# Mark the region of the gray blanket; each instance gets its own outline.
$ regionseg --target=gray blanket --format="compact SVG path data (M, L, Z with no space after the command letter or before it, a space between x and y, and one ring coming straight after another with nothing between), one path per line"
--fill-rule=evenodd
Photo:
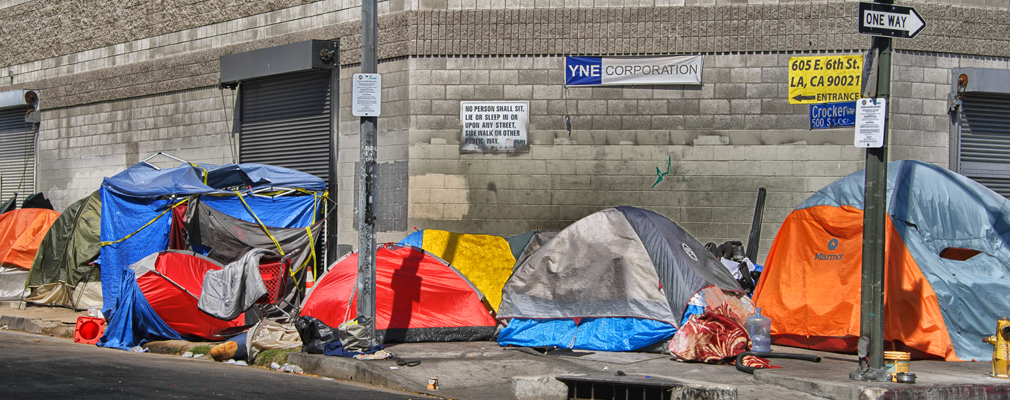
M277 255L274 251L262 249L252 249L238 260L226 265L224 269L206 272L198 302L199 309L216 318L224 320L232 320L254 304L260 297L268 293L259 270L260 259L266 255Z

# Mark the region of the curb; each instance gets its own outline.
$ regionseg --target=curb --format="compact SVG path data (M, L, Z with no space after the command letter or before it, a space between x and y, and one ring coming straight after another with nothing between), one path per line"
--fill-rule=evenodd
M395 377L386 376L383 369L351 358L333 357L315 354L308 354L300 352L293 352L288 355L288 362L300 367L305 373L337 379L346 380L379 386L399 390L405 390L414 392L423 391L423 389L419 390L413 382Z
M0 326L7 330L19 331L36 334L42 334L52 336L66 337L73 338L74 327L65 327L63 323L57 321L45 320L38 318L29 318L4 315L0 317Z
M896 386L886 383L875 385L860 385L844 384L826 380L793 377L776 374L774 370L756 370L753 375L755 380L764 383L771 384L817 396L835 400L879 400L902 399L931 400L949 400L973 398L1010 398L1010 384L972 384L926 385L921 384Z

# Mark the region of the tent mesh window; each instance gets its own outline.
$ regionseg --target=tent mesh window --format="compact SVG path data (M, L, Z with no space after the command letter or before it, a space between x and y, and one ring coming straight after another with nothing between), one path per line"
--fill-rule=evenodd
M1006 197L1010 195L1010 94L997 94L968 92L963 95L962 110L960 114L960 135L958 156L959 172Z
M0 110L0 202L5 201L16 193L25 194L34 192L35 175L34 138L34 131L31 125L25 122L26 107L15 107L7 109ZM26 196L18 196L22 199Z
M298 170L327 180L329 175L329 153L331 133L331 117L330 70L324 70L292 74L243 82L240 88L240 162L269 164Z

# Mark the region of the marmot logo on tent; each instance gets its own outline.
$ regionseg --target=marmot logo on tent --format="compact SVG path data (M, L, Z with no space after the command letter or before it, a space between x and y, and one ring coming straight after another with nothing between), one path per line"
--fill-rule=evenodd
M696 262L698 261L698 259L696 255L693 251L686 243L682 243L682 247L683 249L690 258Z
M829 254L815 253L815 260L823 261L830 260L834 261L837 260L842 260L844 254Z
M838 245L838 241L836 238L832 238L829 242L828 245L828 249L830 250L834 250Z

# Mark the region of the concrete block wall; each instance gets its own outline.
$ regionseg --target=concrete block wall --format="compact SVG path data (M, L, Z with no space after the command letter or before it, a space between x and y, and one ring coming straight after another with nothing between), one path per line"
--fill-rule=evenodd
M478 9L501 8L567 8L590 7L608 7L612 8L627 7L699 6L714 6L747 4L752 5L775 4L813 4L836 3L855 3L860 0L623 0L619 1L609 0L501 0L497 1L489 0L411 0L414 9ZM908 5L928 4L958 5L972 7L984 7L1005 9L1010 8L1010 1L1006 0L907 0Z
M57 210L61 210L100 187L103 178L113 175L159 152L163 152L190 162L221 164L232 162L232 124L234 117L235 92L211 87L167 94L92 104L84 106L43 110L38 143L38 190L46 193ZM178 167L179 162L163 156L151 159L150 164L160 167Z
M560 229L591 213L607 207L629 205L653 209L684 226L701 241L747 240L759 186L768 190L761 246L764 257L784 216L813 193L838 178L861 169L865 151L854 147L852 128L809 131L808 105L788 105L788 67L790 54L739 54L731 55L705 55L702 86L610 87L563 87L563 57L418 57L409 60L411 106L409 226L512 236L538 227ZM460 154L459 102L466 101L530 100L530 153L517 155ZM574 130L570 136L564 129L564 116L570 114Z
M661 213L685 228L701 242L747 241L758 189L764 186L768 190L759 259L764 259L780 224L787 214L814 192L838 178L862 168L862 151L852 146L828 144L820 145L788 144L760 146L710 145L593 145L567 144L534 146L528 154L516 156L469 155L459 156L457 145L415 143L410 146L411 164L409 211L410 226L508 236L540 228L561 229L573 222L603 208L626 205L641 207ZM657 169L665 173L660 181Z
M984 57L965 55L897 50L892 57L892 94L890 150L889 158L893 160L914 159L932 163L946 168L950 166L951 149L950 144L950 123L947 100L951 90L951 74L954 69L972 67L1010 70L1010 57Z

